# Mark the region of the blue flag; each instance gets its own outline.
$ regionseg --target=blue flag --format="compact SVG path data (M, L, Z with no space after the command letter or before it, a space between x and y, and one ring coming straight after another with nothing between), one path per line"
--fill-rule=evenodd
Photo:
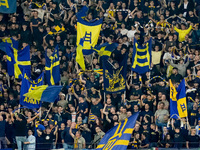
M30 53L30 46L26 46L24 49L20 50L18 50L12 46L13 44L6 43L7 62L7 66L8 74L11 76L15 76L15 78L22 78L22 75L23 69L31 71L29 70L31 70Z
M16 0L0 0L0 13L7 13L5 14L15 13L16 11L17 5Z
M54 85L58 83L59 83L60 79L60 66L59 55L58 44L55 48L55 49L53 53L50 57L47 56L47 52L45 55L46 63L45 67L46 73L46 81L48 84L49 85Z
M39 108L41 105L40 100L38 100L30 98L24 96L24 94L29 92L33 90L39 86L43 85L43 79L44 75L42 72L41 74L36 80L32 80L30 76L30 73L25 71L24 71L22 80L22 84L20 94L20 104L27 107L31 109L34 108Z
M187 111L186 94L185 83L185 79L183 79L178 88L177 87L177 91L176 89L171 82L171 79L170 82L170 117L176 119L178 119L178 115L180 118L187 117L188 115Z
M137 113L135 114L121 122L119 124L108 131L100 142L96 149L98 150L102 150L106 149L107 150L126 150L129 143L129 141L131 137L133 130L134 127L139 113Z
M100 57L105 57L103 58L108 59L113 51L117 48L118 44L119 43L112 43L110 44L106 42L107 43L105 43L101 45L95 46L94 50L97 52Z
M35 89L25 94L24 95L24 96L34 99L39 100L45 102L49 102L51 103L55 101L59 94L62 88L62 86L55 86L41 85L43 86L39 86L35 88L33 88Z
M2 42L0 44L0 50L4 51L5 53L6 51L6 43Z
M126 80L127 64L127 55L126 53L122 61L120 62L119 67L120 68L115 68L108 60L104 59L103 62L103 68L104 84L104 89L106 93L114 93L121 92L126 90Z
M146 43L144 44L146 45L140 45L134 37L133 49L132 62L132 71L139 73L139 74L143 74L149 71L150 70L151 60L151 56L152 42L152 38Z

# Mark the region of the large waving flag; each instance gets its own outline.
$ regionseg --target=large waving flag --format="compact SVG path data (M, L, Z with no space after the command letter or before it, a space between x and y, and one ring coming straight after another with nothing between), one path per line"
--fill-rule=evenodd
M0 13L7 13L8 14L17 12L16 11L17 5L16 0L0 0Z
M33 108L39 108L41 105L40 100L35 99L27 97L24 96L24 94L29 92L33 90L39 86L43 85L43 78L44 74L42 72L41 74L36 80L32 80L29 73L27 73L24 71L22 80L22 84L20 94L20 104L27 107L32 109Z
M47 56L47 52L45 55L46 63L45 67L46 73L46 80L49 86L50 85L54 85L58 83L59 83L60 79L60 64L59 57L58 44L55 48L54 52L53 53L50 57Z
M82 47L84 56L85 55L88 55L92 53L93 51L90 49L94 48L98 41L98 38L100 33L101 27L103 20L103 18L99 19L100 20L96 20L90 21L90 22L85 19L84 18L88 9L87 5L86 7L85 5L77 14L77 46L79 45L81 38L84 38L83 47Z
M55 101L59 94L61 90L62 86L55 86L41 85L43 86L39 86L35 88L29 92L23 95L26 97L38 100L45 102L49 102L51 103Z
M143 74L149 71L151 63L151 57L152 41L152 37L144 46L139 44L135 38L134 39L133 47L132 64L132 71L136 72L140 74Z
M24 49L20 50L18 50L11 45L7 43L6 44L7 61L7 66L8 74L11 76L15 76L15 78L22 78L22 73L24 69L29 71L31 70L30 53L30 46L26 46Z
M180 118L186 117L188 116L187 109L186 96L185 83L185 79L183 79L178 88L177 87L177 91L176 89L173 85L170 79L170 117L173 118L177 119L179 115Z
M101 45L95 46L94 50L97 52L100 57L104 57L108 59L113 51L117 48L118 44L119 43L110 43L112 44L105 42L107 43L105 43Z
M137 113L135 114L121 122L119 124L108 131L100 142L96 149L99 150L126 150L133 131L133 129L139 113Z
M108 60L104 59L103 62L103 69L104 85L104 89L106 93L114 93L121 92L126 90L126 80L127 64L127 55L126 53L123 59L121 63L120 61L119 68L115 68Z

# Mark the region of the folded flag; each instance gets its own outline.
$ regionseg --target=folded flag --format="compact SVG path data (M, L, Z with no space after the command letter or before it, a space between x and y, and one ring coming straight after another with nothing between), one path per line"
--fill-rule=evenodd
M135 114L121 122L119 124L108 131L100 142L96 149L99 150L126 150L133 131L134 129L135 124L139 113L137 113Z
M29 92L24 94L23 96L34 99L39 100L45 102L49 102L51 103L55 101L59 94L62 88L62 86L55 86L41 85L43 86L39 86L35 88Z

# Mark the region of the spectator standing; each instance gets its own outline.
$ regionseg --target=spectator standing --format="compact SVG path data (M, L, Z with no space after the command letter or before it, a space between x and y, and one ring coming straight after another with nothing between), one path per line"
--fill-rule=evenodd
M29 150L35 150L36 148L36 139L34 135L33 137L33 131L32 130L28 130L28 137L26 141L26 142L23 143L27 146L25 146L26 148L24 149Z

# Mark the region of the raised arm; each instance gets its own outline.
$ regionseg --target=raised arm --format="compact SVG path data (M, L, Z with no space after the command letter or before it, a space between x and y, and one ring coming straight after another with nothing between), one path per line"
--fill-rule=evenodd
M86 81L82 79L82 75L80 75L80 81L84 84L86 84Z
M73 139L75 136L72 132L72 128L70 127L69 133L72 137Z
M39 116L39 112L38 114L34 116L34 117L27 120L27 123L29 123L34 120Z

